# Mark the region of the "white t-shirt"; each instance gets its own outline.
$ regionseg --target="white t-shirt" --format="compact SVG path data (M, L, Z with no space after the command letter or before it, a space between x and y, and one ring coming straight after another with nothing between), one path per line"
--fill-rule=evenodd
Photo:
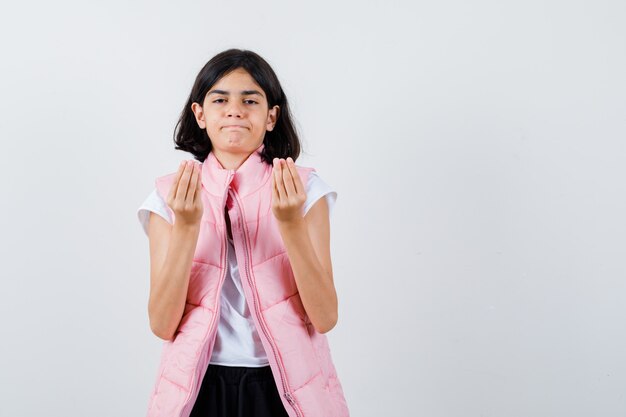
M216 339L211 358L209 363L230 366L260 367L270 365L247 304L241 282L232 239L228 237L228 262L229 266L221 293L221 310ZM332 213L337 194L330 186L323 181L315 171L311 171L306 186L307 197L304 207L305 215L319 198L325 196L329 207L329 217ZM150 210L162 216L168 223L172 224L172 220L166 208L166 203L154 189L137 211L138 218L147 236L148 232Z

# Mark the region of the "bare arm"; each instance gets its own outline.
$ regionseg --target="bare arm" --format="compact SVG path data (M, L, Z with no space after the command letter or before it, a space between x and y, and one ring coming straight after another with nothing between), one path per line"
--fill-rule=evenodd
M199 226L171 225L157 214L151 212L149 226L150 252L151 263L150 270L150 294L148 308L151 330L158 337L165 340L171 340L180 322L184 311L193 256L199 232Z
M311 322L319 333L327 333L335 326L338 320L338 301L333 279L330 245L329 208L325 197L321 197L313 206L304 218L290 222L279 222L279 229L285 245L302 302Z
M336 325L338 318L338 303L336 291L334 286L330 248L329 208L325 198L318 200L303 218L301 214L302 207L306 200L305 188L299 176L292 158L287 158L287 162L281 158L275 158L273 169L273 187L272 210L278 222L279 230L287 251L303 306L312 324L319 333L326 333Z
M148 313L152 332L161 339L172 340L184 312L192 263L200 228L200 220L202 213L202 205L199 194L200 186L200 171L194 162L188 166L180 166L177 178L170 191L167 202L174 212L176 217L174 225L170 225L167 221L155 213L151 213L149 223L150 261L150 293L148 305Z

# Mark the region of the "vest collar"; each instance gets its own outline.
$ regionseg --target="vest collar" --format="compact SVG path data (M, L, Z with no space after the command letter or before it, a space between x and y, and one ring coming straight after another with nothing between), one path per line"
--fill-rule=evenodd
M223 168L219 161L215 156L212 149L202 165L201 177L204 188L212 195L223 197L229 187L234 189L241 197L245 196L261 188L270 178L272 174L272 170L270 165L263 161L261 154L264 148L264 142L235 170Z

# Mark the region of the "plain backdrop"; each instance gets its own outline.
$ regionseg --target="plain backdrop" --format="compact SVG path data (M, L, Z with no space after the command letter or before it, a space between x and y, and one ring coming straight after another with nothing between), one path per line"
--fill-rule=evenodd
M327 336L352 417L397 416L464 417L624 416L626 412L626 219L626 4L622 1L472 1L257 2L38 1L4 4L0 13L1 214L0 219L0 416L143 416L155 380L162 341L151 333L148 320L149 245L135 212L154 187L154 178L176 170L179 161L192 156L173 149L172 132L198 71L215 54L232 47L254 50L273 66L290 101L305 150L296 163L313 167L339 193L331 222L333 267L340 308L338 324Z

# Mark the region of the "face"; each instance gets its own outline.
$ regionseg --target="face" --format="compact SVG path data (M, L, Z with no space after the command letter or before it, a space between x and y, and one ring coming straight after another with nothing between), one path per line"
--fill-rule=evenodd
M274 129L280 108L276 106L269 110L266 94L246 70L239 68L225 75L209 89L201 107L197 102L191 105L199 127L206 130L214 148L224 152L241 153L250 153L260 146L263 141L266 132Z

